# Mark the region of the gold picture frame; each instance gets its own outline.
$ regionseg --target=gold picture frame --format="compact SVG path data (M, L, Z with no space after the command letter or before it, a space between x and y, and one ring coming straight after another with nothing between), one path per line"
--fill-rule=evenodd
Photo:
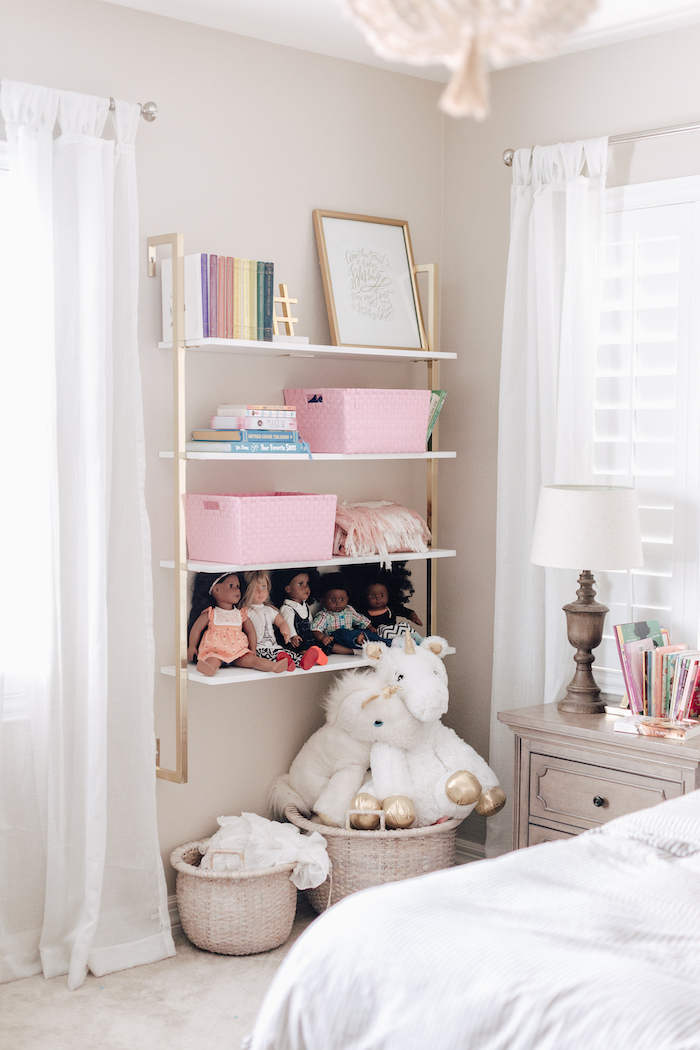
M332 342L336 346L425 351L428 347L418 292L408 221L316 209L313 218Z

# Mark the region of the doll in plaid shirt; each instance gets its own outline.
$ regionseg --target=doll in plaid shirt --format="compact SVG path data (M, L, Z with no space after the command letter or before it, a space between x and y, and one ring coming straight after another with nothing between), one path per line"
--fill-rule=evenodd
M349 589L345 578L339 573L331 573L321 576L317 595L323 607L312 619L312 631L319 645L327 646L331 643L352 649L361 649L365 641L382 641L381 637L375 632L369 629L371 625L369 618L359 613L349 604Z

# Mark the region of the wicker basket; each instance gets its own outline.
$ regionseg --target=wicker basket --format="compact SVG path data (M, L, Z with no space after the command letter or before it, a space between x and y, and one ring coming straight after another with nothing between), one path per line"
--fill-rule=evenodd
M330 494L275 492L208 494L188 493L184 496L188 557L193 560L220 562L236 565L291 561L310 563L330 559L332 554L337 496Z
M462 821L451 819L441 824L406 830L363 831L324 826L303 817L295 806L288 806L284 812L288 820L303 830L320 832L326 840L331 866L330 877L318 887L306 890L309 901L317 912L321 912L344 897L363 889L385 883L414 877L454 865L457 828Z
M170 862L177 871L176 888L178 906L183 929L188 939L198 947L211 952L230 955L247 955L268 951L284 943L290 935L296 912L297 892L289 877L295 862L264 869L236 871L216 871L199 867L202 857L199 846L206 845L209 839L185 844L172 852Z
M296 407L298 429L301 437L308 442L312 453L332 453L355 454L425 452L431 392L426 389L329 388L285 389L285 403Z

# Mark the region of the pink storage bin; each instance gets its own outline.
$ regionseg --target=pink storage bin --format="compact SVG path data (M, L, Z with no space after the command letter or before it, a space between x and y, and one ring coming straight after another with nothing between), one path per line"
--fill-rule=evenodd
M312 453L392 453L425 451L430 404L430 391L426 389L327 388L285 389L285 404L296 406L298 429L301 437L308 442Z
M332 558L337 496L326 494L272 492L267 493L209 494L188 493L184 495L188 559L243 565L269 562L306 561L311 563Z

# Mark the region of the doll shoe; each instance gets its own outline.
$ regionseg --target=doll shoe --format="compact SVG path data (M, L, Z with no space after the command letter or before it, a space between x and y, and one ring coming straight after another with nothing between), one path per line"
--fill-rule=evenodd
M328 658L326 654L317 646L311 646L306 652L302 658L300 665L302 669L307 670L317 664L320 666L327 664Z
M293 671L296 669L296 665L294 661L290 655L286 652L282 652L277 655L277 662L283 661L287 661L287 671Z

